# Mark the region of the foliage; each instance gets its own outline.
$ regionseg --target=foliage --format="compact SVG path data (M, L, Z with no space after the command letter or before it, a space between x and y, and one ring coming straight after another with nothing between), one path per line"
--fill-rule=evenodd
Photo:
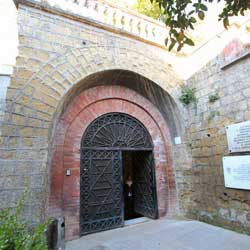
M220 97L218 93L213 94L215 95L210 95L208 98L210 103L212 103L218 100Z
M181 88L181 95L179 99L183 104L187 106L188 105L191 103L197 103L197 98L195 96L195 88L187 86L188 85L182 85Z
M160 8L157 2L153 1L153 2L149 0L137 0L137 3L132 8L140 13L155 19L161 19L161 18L163 15L163 9Z
M48 249L45 235L45 231L48 225L52 221L48 220L44 224L39 224L30 232L32 230L28 230L28 222L20 218L20 214L23 208L25 199L28 192L25 192L21 199L18 201L17 208L13 211L9 209L2 210L0 214L0 250L44 250Z
M195 28L194 25L198 20L203 20L208 9L208 4L216 1L225 3L222 11L219 15L219 20L223 20L224 27L228 29L229 23L229 19L231 16L244 15L246 11L250 9L250 0L186 0L149 0L153 3L158 3L159 7L163 10L165 23L168 28L169 26L169 35L166 39L165 43L169 50L172 50L177 44L177 51L181 50L185 44L192 46L194 46L193 40L187 35L187 31Z

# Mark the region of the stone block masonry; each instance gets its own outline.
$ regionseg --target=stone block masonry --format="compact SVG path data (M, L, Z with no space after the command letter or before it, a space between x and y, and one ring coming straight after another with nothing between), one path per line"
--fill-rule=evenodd
M97 78L97 76L109 72L119 71L123 72L123 78L118 77L110 82L106 81L105 85L123 85L129 88L137 88L135 91L142 99L131 94L135 106L145 99L149 102L141 105L145 110L152 105L159 113L156 117L158 131L153 133L155 139L158 132L164 140L168 157L161 151L163 140L158 141L156 147L159 151L156 156L159 163L159 174L160 182L167 185L159 185L159 193L164 194L159 201L162 214L166 212L169 216L179 213L178 195L182 196L184 200L190 200L191 193L183 189L176 181L182 183L189 178L189 173L183 173L183 168L188 172L190 159L184 144L176 146L172 144L173 136L182 135L181 122L182 118L178 101L178 87L182 82L173 71L168 62L164 61L162 56L164 50L130 38L85 24L81 18L73 20L69 15L60 16L60 13L53 13L45 8L40 9L39 4L32 7L27 5L19 3L18 16L19 38L19 52L6 96L0 139L0 188L0 208L13 207L24 189L28 188L31 192L31 196L27 202L25 211L29 219L35 223L46 216L46 211L50 211L54 215L60 214L62 209L58 204L64 204L66 208L70 198L62 196L52 202L52 190L57 190L63 182L63 176L55 174L54 165L63 166L62 158L58 154L63 148L64 142L59 135L66 133L64 124L58 125L61 118L74 98L78 96L86 89L104 84L105 78ZM68 232L69 238L76 235L75 216L66 218L70 221ZM114 110L120 107L115 101L106 106L108 111L110 106ZM104 112L102 107L96 107L95 113ZM80 191L73 190L71 199L78 202L72 198ZM135 83L128 84L132 75ZM167 129L163 132L159 132L164 125ZM89 96L81 102L87 103ZM74 159L71 165L77 167ZM181 210L184 205L180 205Z
M250 100L248 95L250 83L250 72L249 70L250 62L249 58L236 62L232 66L228 65L226 69L220 69L224 58L230 57L230 49L236 46L228 46L226 50L197 73L189 79L188 84L196 87L198 102L197 110L190 108L189 113L190 120L189 121L190 127L187 132L190 142L190 149L192 153L193 164L192 169L193 196L187 214L192 217L196 218L242 232L250 233L250 191L225 188L222 163L222 157L229 154L226 135L226 126L232 124L250 120L249 112L250 108ZM209 96L216 94L217 92L220 98L213 103L209 102Z
M138 117L150 131L155 144L155 157L157 164L159 207L161 215L173 216L177 214L203 220L249 233L250 223L250 191L225 189L222 168L222 157L228 154L225 130L225 125L250 120L250 73L249 68L250 60L247 56L231 65L221 66L221 59L230 58L230 45L224 52L189 79L187 84L196 88L198 101L197 107L185 109L179 102L181 81L163 55L166 51L161 48L124 34L116 30L101 28L88 22L82 17L56 11L41 4L27 6L28 1L24 0L19 6L18 13L19 41L19 52L9 86L1 104L0 165L0 208L13 207L25 188L30 189L31 195L26 204L25 213L34 224L48 215L66 215L67 235L68 239L77 237L79 229L78 221L79 185L79 139L90 121L106 112L122 110ZM72 167L72 182L68 182L64 175L67 163ZM217 93L220 98L211 104L208 97ZM180 145L174 145L174 136L183 139ZM89 111L82 116L82 107Z

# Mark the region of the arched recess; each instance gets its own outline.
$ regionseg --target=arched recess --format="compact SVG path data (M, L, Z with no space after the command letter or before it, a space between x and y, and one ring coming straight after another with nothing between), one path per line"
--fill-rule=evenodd
M17 110L32 110L36 115L36 119L45 123L44 129L47 129L49 138L52 138L49 129L56 124L55 120L59 117L73 96L78 92L87 88L102 84L111 84L124 85L135 90L147 98L159 108L164 115L164 119L168 119L168 124L172 123L170 127L172 137L179 135L183 130L181 117L180 106L176 97L174 100L178 87L182 82L175 73L170 64L164 61L158 56L144 50L140 49L141 45L136 44L137 49L131 49L129 44L124 43L124 47L110 46L88 46L80 48L70 49L60 56L56 55L52 57L46 62L27 80L25 84L16 91L9 91L7 98L12 100L6 111L9 113L18 114ZM138 83L127 86L128 82ZM163 106L170 109L164 111ZM9 120L12 120L10 115Z
M170 216L178 213L177 194L173 165L171 140L168 126L158 109L144 97L132 90L121 86L98 86L84 91L73 99L65 110L61 117L56 130L55 141L55 150L51 166L51 187L48 214L55 216L62 215L66 217L66 235L69 240L79 235L79 200L80 190L79 186L80 166L80 148L82 136L84 132L91 122L101 115L112 112L121 112L129 114L139 120L145 127L150 134L154 147L154 153L159 216L163 216L166 214ZM71 169L71 176L65 176L65 170Z
M25 80L25 84L13 90L10 86L7 96L8 104L6 108L6 122L2 127L8 137L14 133L21 139L29 139L29 145L37 145L37 147L29 146L29 162L35 163L42 180L39 192L43 193L36 201L41 208L42 216L46 203L47 195L50 191L48 181L55 190L54 195L61 198L56 198L54 204L56 209L61 211L62 197L63 190L57 189L56 184L64 182L64 168L60 169L53 168L53 164L58 157L57 165L62 166L62 161L67 165L61 155L64 148L65 136L74 111L65 118L68 109L75 101L75 97L85 90L94 86L107 85L115 85L118 89L125 85L129 89L134 90L133 94L129 93L132 102L137 108L143 96L147 102L140 107L150 113L155 109L157 114L152 118L158 128L162 138L161 143L165 143L171 149L171 138L182 135L182 126L183 122L176 95L176 90L182 82L176 75L169 64L156 55L142 49L141 44L135 44L135 49L131 49L130 43L123 42L123 46L87 46L82 48L70 49L62 55L51 55L50 61L45 62L29 79ZM105 97L112 102L112 91L103 93L99 98ZM162 161L169 157L168 161L172 167L172 156L164 156ZM174 178L168 178L169 185L175 186ZM50 174L57 176L53 184ZM83 102L87 103L91 96L86 96ZM173 168L169 168L169 174L173 176ZM166 127L167 123L166 132L162 132L161 128ZM171 196L176 198L176 189ZM26 119L16 119L20 116ZM16 69L17 79L19 73ZM161 190L165 190L162 185Z
M161 113L163 117L166 121L170 130L170 135L172 140L177 136L183 136L183 129L184 125L179 107L174 99L169 93L174 90L171 88L166 91L156 83L142 75L140 75L133 71L117 69L109 70L99 71L89 75L85 78L78 82L67 94L61 101L57 109L57 114L60 114L64 109L77 94L89 88L101 85L114 85L123 86L133 90L143 96L156 106Z
M127 158L123 162L124 153L130 156L133 167L133 171L129 173L131 183L133 179L133 206L129 208L139 214L154 219L158 218L158 208L156 190L156 185L154 157L154 149L152 139L149 133L143 124L137 119L126 113L118 112L114 112L101 115L88 125L81 140L80 165L80 235L101 231L123 226L126 215L124 215L124 204L127 202L123 199L124 183L124 174L128 167Z

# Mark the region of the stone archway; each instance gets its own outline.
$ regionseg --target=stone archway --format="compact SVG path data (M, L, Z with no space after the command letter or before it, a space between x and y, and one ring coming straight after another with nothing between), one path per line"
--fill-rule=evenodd
M173 166L171 141L168 128L160 113L148 100L129 89L119 86L98 86L100 87L91 88L83 92L75 98L69 105L60 119L59 123L56 130L55 143L56 150L52 159L51 174L51 183L50 198L48 214L55 216L61 215L65 216L66 222L66 236L68 240L79 236L79 229L80 175L80 148L82 136L87 127L98 117L104 114L112 112L120 112L128 114L139 120L145 127L151 136L154 147L155 166L159 216L163 216L167 213L170 216L178 213L177 206L177 197L175 180ZM65 176L66 169L71 169L71 176Z
M20 174L28 177L27 183L22 182L18 188L21 193L22 187L29 186L34 196L34 202L29 206L30 212L36 211L35 222L47 214L58 216L64 214L66 218L68 227L67 232L68 238L76 237L79 233L79 226L75 226L80 219L75 217L75 205L78 201L79 191L75 188L78 184L78 174L75 168L71 178L76 177L74 182L68 182L64 172L68 166L79 168L79 142L75 141L76 145L72 145L72 141L79 139L87 125L93 119L105 112L118 112L123 111L136 117L142 117L141 121L147 128L155 142L157 153L158 170L156 174L160 180L156 189L161 193L165 193L159 201L159 213L163 215L168 209L168 216L176 211L177 197L175 183L171 145L171 139L182 134L182 119L178 107L178 103L174 99L176 89L180 81L168 64L146 51L142 53L138 43L135 50L128 45L123 47L109 46L88 46L81 48L69 49L60 55L51 54L49 61L41 61L38 68L32 71L17 67L13 76L7 95L8 102L2 127L3 137L8 138L15 135L18 141L14 146L6 140L3 145L9 162L14 160L17 166L21 168ZM133 81L137 81L137 88L133 92L130 87L124 88L125 78L119 79L116 87L108 89L100 86L103 74L107 71L112 72L117 71L118 75L122 72L126 75L134 74ZM106 90L98 93L85 91L94 86ZM92 85L93 79L97 75L101 76L96 85ZM88 108L89 112L83 120L79 119ZM76 98L81 92L87 94L80 100ZM32 169L32 173L26 171L27 165ZM8 189L8 194L12 195L11 189ZM70 142L70 134L74 135ZM104 105L98 106L103 100ZM76 126L77 121L82 126ZM85 88L79 89L79 85ZM22 84L18 81L22 79ZM141 94L139 89L143 89ZM166 161L168 166L166 170Z
M123 175L127 164L123 164L124 151L128 155L133 156L131 163L132 167L130 174L131 185L133 181L133 192L131 187L131 197L133 193L134 200L130 199L130 203L133 202L131 209L138 215L149 217L155 219L158 217L158 209L155 183L154 150L151 137L145 127L135 118L127 114L119 112L105 114L95 119L87 128L82 138L81 145L80 170L80 235L101 231L123 226L125 218L124 215L124 187L126 183L122 181L124 177Z

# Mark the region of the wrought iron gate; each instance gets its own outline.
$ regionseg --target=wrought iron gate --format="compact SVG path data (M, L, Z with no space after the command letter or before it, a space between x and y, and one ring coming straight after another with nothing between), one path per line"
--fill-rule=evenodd
M157 202L156 191L156 184L154 166L154 161L152 152L136 152L136 157L134 157L134 210L138 213L150 218L156 219L158 216Z
M103 150L84 150L81 160L82 161L81 168L81 184L82 189L81 196L81 209L80 213L81 217L81 235L113 228L121 226L123 223L123 211L121 206L122 200L121 163L121 151Z
M108 113L98 118L91 123L86 130L82 139L81 150L80 192L80 234L83 235L122 226L124 222L123 199L122 168L122 151L146 151L151 152L151 157L146 160L141 158L142 154L138 152L138 160L136 164L138 170L137 177L138 185L136 185L136 194L138 198L138 203L136 203L136 208L139 213L145 216L156 218L157 214L156 196L153 189L155 185L153 159L152 152L153 148L151 138L148 132L140 122L134 118L126 114L120 113ZM146 185L151 186L146 189ZM143 190L148 192L143 194Z

